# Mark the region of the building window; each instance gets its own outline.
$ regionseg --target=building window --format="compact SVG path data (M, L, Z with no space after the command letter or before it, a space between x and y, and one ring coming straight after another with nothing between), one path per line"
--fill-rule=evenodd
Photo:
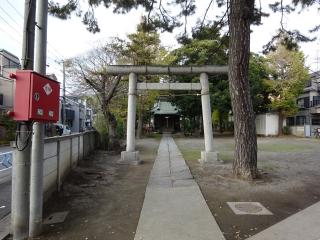
M312 106L316 106L320 105L320 96L313 96Z
M294 126L294 117L288 117L286 120L287 126Z
M313 118L312 121L312 125L320 125L320 118Z
M308 80L306 86L307 87L311 87L312 85L312 80Z
M3 106L4 104L4 98L3 94L0 94L0 106Z
M297 100L298 107L301 108L309 108L310 106L310 98L308 97L303 97L305 98L301 98Z
M304 125L306 121L306 117L304 116L296 116L296 125Z

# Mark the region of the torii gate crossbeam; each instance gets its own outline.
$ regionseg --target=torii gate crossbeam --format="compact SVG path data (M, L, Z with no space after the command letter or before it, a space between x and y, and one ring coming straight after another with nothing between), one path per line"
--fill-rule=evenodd
M213 138L211 114L211 108L209 91L208 74L228 74L228 66L144 66L122 65L106 66L106 71L111 75L125 75L129 74L128 108L127 123L127 128L126 151L121 152L121 162L132 164L140 164L139 153L135 147L135 130L137 89L142 90L201 90L201 96L202 110L205 144L205 151L201 152L201 162L214 161L218 161L218 153L214 151L213 144ZM200 74L200 83L137 83L137 74L158 75L185 75Z

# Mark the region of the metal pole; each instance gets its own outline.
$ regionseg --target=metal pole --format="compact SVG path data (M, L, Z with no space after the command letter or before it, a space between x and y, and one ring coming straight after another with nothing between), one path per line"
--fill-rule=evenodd
M134 73L130 73L129 78L129 83L128 100L128 104L127 125L127 142L126 151L129 152L134 152L135 150L135 130L136 110L136 93L137 75Z
M30 122L22 122L18 123L16 149L14 153L14 157L12 169L12 209L11 213L13 240L27 239L29 234L29 193L30 173L30 169L31 131L32 131ZM33 69L34 49L34 39L35 17L35 0L25 0L24 21L22 54L22 68L31 70Z
M205 72L200 75L200 80L202 88L201 95L202 108L203 120L204 131L205 145L205 150L207 153L213 151L213 135L212 128L211 109L210 100L209 89L208 76Z
M65 62L64 60L62 61L63 65L63 123L62 121L63 125L66 125L66 90L65 75Z
M43 166L44 144L44 124L37 121L34 125L33 132L34 130L31 160L31 167L30 190L30 215L29 236L32 237L38 236L41 232L42 224L43 196ZM37 23L36 34L36 38L35 71L45 75L46 71L46 62L47 28L48 0L37 0L37 14L36 19Z

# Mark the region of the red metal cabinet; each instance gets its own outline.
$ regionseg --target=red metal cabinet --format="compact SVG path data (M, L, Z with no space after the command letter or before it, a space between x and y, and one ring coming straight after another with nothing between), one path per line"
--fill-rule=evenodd
M19 70L11 77L16 79L15 101L14 104L14 112L13 116L16 121L28 121L51 122L55 122L59 120L59 106L60 86L58 82L47 77L30 70Z

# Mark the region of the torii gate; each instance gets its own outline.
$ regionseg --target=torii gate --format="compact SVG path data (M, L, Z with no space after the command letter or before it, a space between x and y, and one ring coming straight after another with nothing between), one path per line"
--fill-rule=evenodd
M215 74L228 73L228 66L145 66L121 65L112 65L107 66L106 71L111 75L125 75L129 74L128 106L127 125L126 151L121 151L121 162L132 164L139 164L139 153L136 149L135 144L135 133L136 111L136 106L137 90L201 90L201 96L202 110L205 144L205 150L201 152L201 162L214 161L218 161L218 153L213 150L213 138L211 114L211 108L209 91L208 74ZM152 75L189 75L200 74L200 83L137 83L137 74Z

